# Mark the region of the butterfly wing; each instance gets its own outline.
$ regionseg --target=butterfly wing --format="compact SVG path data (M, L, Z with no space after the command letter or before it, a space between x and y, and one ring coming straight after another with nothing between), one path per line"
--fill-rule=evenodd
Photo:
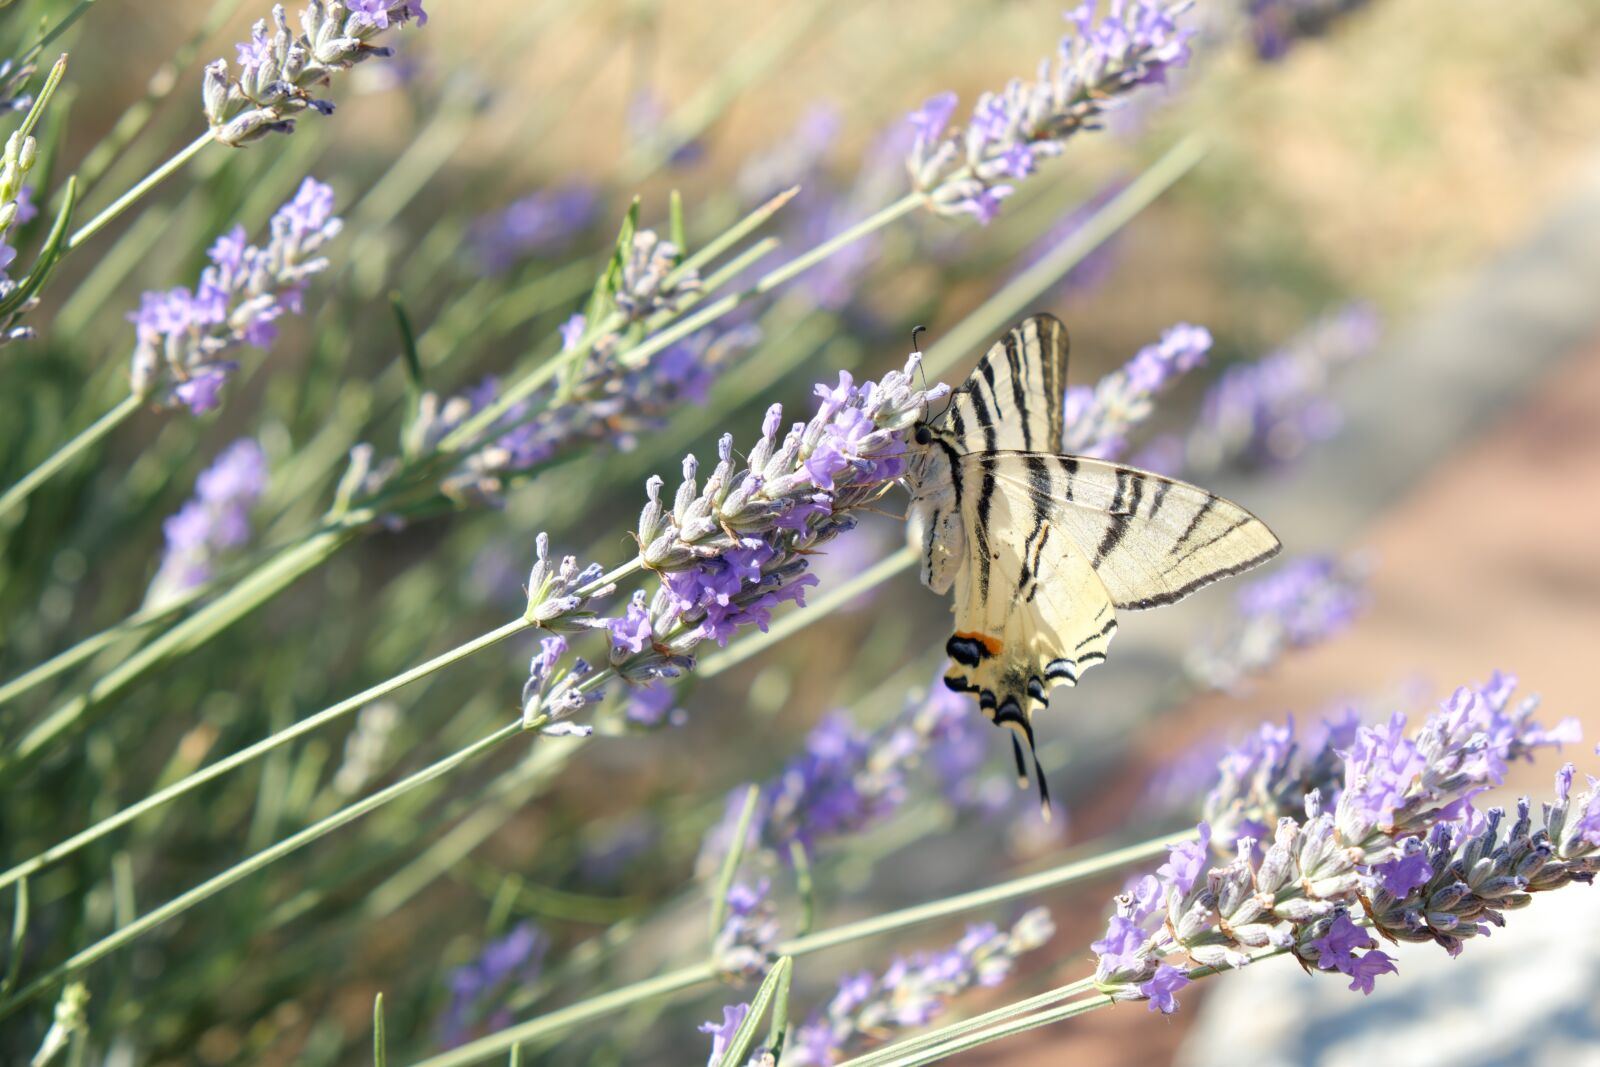
M1259 565L1277 554L1281 543L1264 524L1239 505L1186 482L1105 461L1071 456L994 455L969 457L969 465L992 471L996 482L1008 492L1028 496L1041 516L1045 514L1084 551L1116 608L1141 609L1175 602L1207 584Z
M939 424L954 435L960 453L1003 450L1053 452L1061 448L1069 339L1064 325L1051 314L1038 314L1022 321L991 347L962 386L955 390Z
M955 629L945 648L952 661L945 677L948 688L975 694L984 713L998 724L1010 726L1032 747L1031 712L1046 705L1050 689L1059 684L1075 685L1082 670L1103 661L1116 628L1113 600L1092 567L1090 555L1074 540L1058 517L1062 508L1056 492L1060 469L1053 455L1016 453L976 454L963 458L962 514L966 528L967 559L955 582Z

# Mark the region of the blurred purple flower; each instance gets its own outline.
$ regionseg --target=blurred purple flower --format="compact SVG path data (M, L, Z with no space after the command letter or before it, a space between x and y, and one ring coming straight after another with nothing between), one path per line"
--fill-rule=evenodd
M247 438L232 442L196 480L195 494L178 512L163 523L167 550L146 595L145 607L157 607L212 578L219 558L248 542L250 535L250 515L265 489L268 475L266 456L254 440Z
M1035 80L1013 79L1002 93L982 93L965 128L950 128L957 97L949 92L931 98L908 118L915 135L908 162L915 188L926 194L930 209L944 215L973 214L985 223L995 217L1000 201L1014 191L1012 182L1027 178L1040 160L1060 155L1068 138L1080 131L1099 127L1106 112L1120 105L1126 95L1141 85L1162 83L1167 69L1188 62L1190 31L1178 30L1177 17L1191 4L1134 0L1115 3L1097 19L1095 5L1085 3L1067 15L1075 30L1062 39L1052 68L1049 59L1042 62Z
M534 984L542 972L544 959L550 947L549 938L535 925L524 920L503 936L485 944L478 958L451 971L448 983L451 995L450 1003L437 1022L440 1045L452 1048L464 1043L476 1028L493 1019L495 1010L513 989Z
M713 942L712 957L718 973L726 981L755 980L764 975L773 957L780 933L776 904L770 899L771 879L762 878L752 885L736 881L730 885L725 899L726 917Z
M1116 458L1126 450L1128 433L1154 411L1153 397L1183 375L1203 364L1213 338L1206 328L1180 322L1164 331L1158 342L1141 348L1123 367L1106 375L1094 387L1074 386L1066 390L1063 451L1098 458Z
M1268 62L1282 59L1297 41L1326 33L1341 17L1365 6L1368 0L1248 0L1247 11L1253 45L1259 58Z
M220 356L241 344L267 349L277 337L276 319L303 311L303 291L310 277L327 269L329 261L320 255L322 247L340 233L343 222L334 216L332 188L308 177L270 220L271 241L260 247L248 244L243 226L236 226L218 237L208 252L212 264L204 269L194 291L185 287L143 293L140 309L126 316L135 325L136 343L132 358L131 383L135 393L170 407L182 405L197 415L218 405L220 389L237 364Z
M594 190L585 185L569 184L535 192L512 202L504 208L478 219L471 228L471 240L483 271L491 275L503 273L527 257L558 251L592 223L599 202Z
M1018 273L1035 265L1062 244L1073 238L1083 227L1126 187L1126 182L1120 179L1106 185L1083 202L1067 212L1022 254ZM1083 293L1098 287L1109 274L1115 261L1117 237L1113 236L1097 245L1055 284L1050 291L1059 299L1073 293Z
M635 93L628 105L626 116L626 129L633 140L652 146L664 152L668 163L675 167L687 167L699 162L705 155L705 145L696 137L682 138L666 127L670 107L664 96L654 88L647 87Z
M1151 443L1135 462L1166 473L1210 474L1230 465L1254 470L1279 468L1299 458L1310 445L1332 438L1342 422L1339 408L1326 392L1335 371L1371 352L1379 337L1379 321L1371 304L1355 303L1320 318L1290 342L1258 360L1231 364L1205 393L1196 422L1186 434L1167 435Z
M1266 669L1291 648L1306 648L1327 640L1349 627L1366 604L1367 567L1360 561L1316 555L1285 560L1264 576L1247 583L1236 593L1237 614L1229 623L1190 650L1185 660L1188 672L1199 685L1216 690L1236 690L1248 676Z
M1018 957L1047 943L1055 931L1047 909L1037 908L1023 914L1007 932L987 923L970 926L964 936L949 949L896 958L878 978L864 971L844 976L830 1002L797 1029L795 1046L784 1054L785 1067L828 1067L855 1050L887 1038L896 1030L924 1026L943 1013L952 998L971 988L996 986L1008 977Z
M723 1007L723 1020L721 1024L709 1021L700 1025L698 1031L712 1036L712 1048L706 1067L736 1067L736 1065L722 1065L721 1061L733 1038L749 1012L749 1005L744 1003Z

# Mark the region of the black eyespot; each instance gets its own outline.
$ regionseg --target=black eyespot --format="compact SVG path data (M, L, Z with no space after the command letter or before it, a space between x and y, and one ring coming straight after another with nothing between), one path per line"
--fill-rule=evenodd
M919 424L915 429L913 437L916 444L925 446L932 443L933 437L931 429L925 424Z

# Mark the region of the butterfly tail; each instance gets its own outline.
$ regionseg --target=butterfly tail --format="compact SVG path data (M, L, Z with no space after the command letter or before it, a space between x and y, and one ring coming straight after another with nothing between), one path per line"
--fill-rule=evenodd
M1051 822L1052 808L1047 781L1037 756L1035 740L1030 718L1016 709L1014 702L1008 702L995 717L995 724L1011 727L1014 756L1018 775L1019 786L1025 788L1028 784L1028 776L1024 760L1022 741L1026 741L1027 750L1032 763L1034 778L1038 785L1041 815L1045 822Z

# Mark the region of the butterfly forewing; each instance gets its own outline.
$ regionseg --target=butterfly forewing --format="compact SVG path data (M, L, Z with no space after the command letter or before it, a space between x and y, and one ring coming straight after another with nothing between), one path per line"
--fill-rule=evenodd
M1037 508L1086 552L1097 575L1117 607L1139 609L1175 602L1207 584L1258 565L1278 553L1280 542L1262 522L1234 503L1191 484L1153 473L1100 460L1077 457L994 453L969 456L965 463L1033 498ZM1051 471L1047 480L1037 472L1042 465Z
M960 453L1002 450L1053 452L1061 448L1068 344L1065 326L1053 316L1043 313L1022 321L988 350L964 385L955 391L941 425L954 435Z

